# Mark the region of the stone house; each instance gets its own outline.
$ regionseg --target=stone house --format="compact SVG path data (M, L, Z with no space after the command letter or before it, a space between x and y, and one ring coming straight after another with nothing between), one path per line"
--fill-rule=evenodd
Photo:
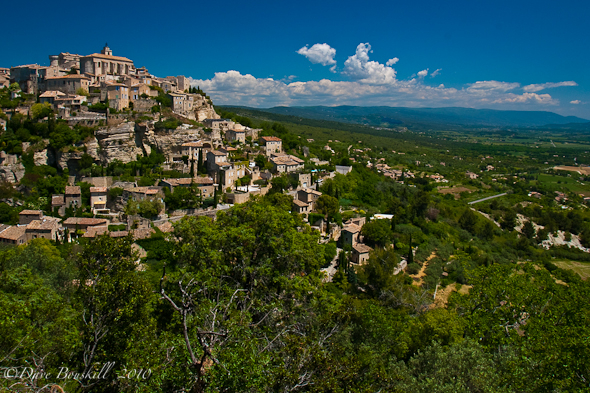
M46 77L45 84L45 90L56 91L60 91L67 94L76 94L79 89L82 89L89 93L90 79L84 75L74 74L73 75L69 75L47 78Z
M351 255L351 261L356 264L362 264L369 259L369 255L372 250L372 248L364 244L360 244L353 245Z
M162 187L167 187L171 193L172 192L173 192L175 187L190 187L194 182L192 178L171 178L169 179L163 179L159 182L159 186Z
M295 199L293 201L293 211L294 211L300 214L309 214L310 210L310 206L309 204L299 200Z
M109 222L107 219L97 218L73 217L69 217L62 223L66 228L72 232L78 230L85 232L88 228L92 227L103 226L108 226Z
M214 131L220 132L224 132L231 129L235 129L236 127L236 123L231 120L227 119L204 119L203 122L204 126L213 130Z
M166 95L171 99L172 105L172 110L176 113L189 115L194 109L194 98L192 94L182 93L176 93L170 92ZM193 117L194 119L194 112Z
M108 214L109 212L106 207L107 199L107 187L90 187L90 202L91 208L95 214L101 214L97 212Z
M151 89L150 89L148 85L142 83L138 83L130 86L128 84L129 90L129 99L132 101L136 101L141 99L143 94L150 96Z
M313 211L316 200L323 194L320 192L309 188L305 188L297 191L297 199L301 201L311 205L311 208Z
M22 91L32 94L38 94L40 91L51 90L46 88L46 78L58 77L62 74L59 71L58 67L51 67L40 66L36 64L30 64L28 65L23 65L10 68L10 80L18 83Z
M203 148L203 142L199 141L195 141L193 142L186 142L181 145L181 152L182 156L187 156L190 160L194 161L198 161L199 157Z
M118 111L122 110L129 107L129 89L126 85L119 83L106 83L101 86L101 101L108 99L110 107Z
M271 158L271 162L273 163L273 171L277 173L289 173L298 171L303 170L304 166L304 161L295 156L289 155L279 155Z
M65 199L65 204L66 208L70 207L75 209L81 207L82 205L81 192L81 188L78 186L66 186L64 195Z
M52 195L52 201L51 208L53 212L57 209L58 214L62 216L65 215L65 210L66 208L64 194L56 194Z
M223 187L228 187L233 189L235 186L235 181L245 176L246 174L246 164L234 163L232 164L224 165L219 168L218 177L219 181Z
M49 103L53 108L56 99L67 96L66 95L66 94L60 91L54 90L49 90L51 91L46 91L42 93L39 97L40 103Z
M228 165L227 156L225 152L215 150L207 152L207 169L210 174L219 171L221 166Z
M19 245L26 243L26 226L22 225L14 226L3 225L3 223L0 227L0 243L4 244Z
M50 240L55 240L58 238L60 226L61 219L53 217L42 217L42 220L34 220L29 223L26 227L25 234L26 232L26 240L30 241L37 238L44 238Z
M282 153L282 141L280 138L272 136L264 136L259 138L260 147L262 146L266 155L269 156L274 153Z
M83 105L87 105L87 97L79 95L66 95L68 96L56 98L54 101L55 108L63 107L67 107L71 110L80 110Z
M19 225L27 225L33 221L36 220L41 220L43 216L43 212L40 210L24 210L19 213Z
M312 178L310 173L291 173L291 176L296 179L298 183L301 188L308 188L312 186Z
M225 136L225 137L228 142L232 142L236 141L241 143L245 143L246 141L246 130L241 130L231 129L226 131Z
M361 228L354 224L350 224L343 227L341 233L341 237L343 246L348 245L353 246L359 243L359 239Z

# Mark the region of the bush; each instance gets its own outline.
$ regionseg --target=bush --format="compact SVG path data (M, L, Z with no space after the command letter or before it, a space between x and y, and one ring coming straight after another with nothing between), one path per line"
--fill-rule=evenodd
M416 263L411 263L408 265L406 270L408 274L412 274L412 275L416 274L420 271L421 267Z

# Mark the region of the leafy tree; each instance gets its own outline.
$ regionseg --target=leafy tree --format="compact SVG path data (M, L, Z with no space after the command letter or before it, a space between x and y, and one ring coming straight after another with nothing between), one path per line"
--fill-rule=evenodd
M459 225L464 229L471 233L475 233L475 229L478 222L478 219L475 212L474 213L471 209L467 208L463 213L459 219Z
M39 103L33 104L31 108L31 112L33 119L41 119L48 116L53 112L50 104L46 102L44 103Z
M368 244L373 247L377 246L384 247L389 243L390 243L393 237L393 233L391 229L390 220L373 220L362 226L361 233L364 238L364 242Z
M339 201L335 198L328 195L321 195L315 202L315 210L319 213L324 215L329 220L330 217L332 217L339 212Z

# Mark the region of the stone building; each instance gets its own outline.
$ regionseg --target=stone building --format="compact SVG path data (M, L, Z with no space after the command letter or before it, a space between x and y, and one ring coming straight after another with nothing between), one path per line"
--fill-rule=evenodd
M31 64L27 65L23 65L10 68L10 81L18 83L22 91L31 94L38 94L40 91L51 90L46 88L45 83L46 79L56 77L62 75L59 71L58 67L50 67L40 66L36 64Z
M81 188L78 186L66 186L64 195L66 208L71 208L76 209L81 207L82 205L81 192Z
M273 171L277 173L286 173L295 172L304 169L304 161L295 156L289 155L282 155L278 156L275 156L270 159L273 164Z
M26 225L35 220L41 220L43 216L43 212L40 210L24 210L19 213L19 225Z
M69 75L54 77L50 77L45 79L45 86L44 90L60 91L67 94L77 94L78 89L82 89L89 93L90 79L83 75L75 74L73 75Z
M105 101L108 97L109 107L119 111L129 107L129 89L126 85L118 83L104 83L101 87L101 101Z
M172 108L173 112L174 112L193 119L195 118L194 111L194 95L190 94L182 93L173 93L171 92L166 95L171 99L172 103Z
M80 68L82 73L92 74L96 76L101 75L111 75L115 76L120 75L128 75L133 72L134 68L133 61L127 58L118 56L113 56L111 49L105 43L105 47L102 49L100 54L96 53L90 55L84 56L80 58Z
M226 131L225 136L226 140L229 142L237 141L241 143L245 143L246 141L246 130L241 130L231 129Z
M48 103L53 106L54 106L55 100L59 98L64 97L67 95L61 91L51 90L50 91L46 91L42 93L39 97L40 103Z
M265 155L269 156L275 153L282 153L282 141L280 138L272 136L263 136L259 138L260 145L264 148Z
M210 173L219 171L220 167L228 164L227 157L226 153L219 151L215 150L207 152L207 169Z
M96 215L98 211L109 213L106 208L107 198L107 187L90 187L90 202L91 208Z

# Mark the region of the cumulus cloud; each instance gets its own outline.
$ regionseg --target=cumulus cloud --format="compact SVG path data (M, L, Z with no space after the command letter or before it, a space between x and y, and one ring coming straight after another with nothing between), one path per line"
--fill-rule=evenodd
M571 104L577 105L581 103L581 101L579 100L574 100L570 101L570 105Z
M329 45L325 43L321 44L317 43L308 49L307 45L299 49L297 53L302 55L306 57L311 63L316 64L320 64L324 66L337 64L334 58L336 54L336 50Z
M344 69L341 73L353 80L363 83L372 84L392 84L396 82L396 71L388 65L385 65L375 61L369 61L369 52L372 52L370 43L361 43L357 46L355 55L348 57L344 64Z
M524 92L537 92L545 89L552 88L568 86L578 86L578 84L574 81L563 81L565 82L550 83L552 82L540 84L531 84L523 87Z
M524 93L521 95L511 93L504 97L499 98L491 103L526 103L531 102L541 104L554 105L558 104L558 101L554 99L548 94Z
M399 60L399 58L395 57L391 59L390 59L386 62L386 66L391 66L396 64Z
M504 91L515 84L505 82L486 83L486 89L482 83L469 85L463 89L448 88L441 84L435 87L425 84L423 79L397 80L390 84L377 84L367 83L361 80L353 81L335 81L324 79L317 81L302 81L294 82L287 79L277 80L270 78L257 78L249 74L242 74L238 71L216 72L213 78L202 80L191 79L191 86L199 86L210 95L216 104L227 104L266 107L281 105L382 105L417 107L430 106L430 107L445 106L512 108L517 105L530 109L540 106L554 105L559 102L547 94L525 93L521 95Z
M440 70L441 71L443 70L440 68L438 69L437 69L433 72L430 74L431 79L432 78L433 78L440 74Z
M420 71L417 73L418 77L419 77L423 78L427 76L428 74L428 69Z

